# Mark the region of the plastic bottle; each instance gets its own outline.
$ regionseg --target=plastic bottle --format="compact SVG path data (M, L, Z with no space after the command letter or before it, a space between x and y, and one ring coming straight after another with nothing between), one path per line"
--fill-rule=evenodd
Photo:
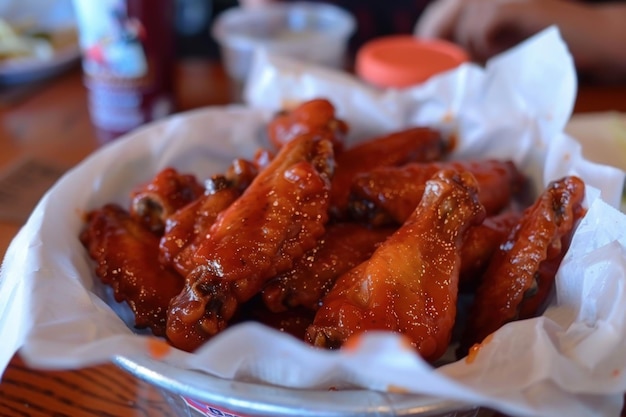
M174 111L173 71L175 62L174 31L175 0L74 0L83 57L84 82L87 89L90 116L101 142L108 142L147 122L166 116Z

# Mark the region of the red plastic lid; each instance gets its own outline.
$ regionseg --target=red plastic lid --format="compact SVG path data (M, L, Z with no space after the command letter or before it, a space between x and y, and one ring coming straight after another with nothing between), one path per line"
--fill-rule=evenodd
M375 39L365 44L358 52L356 58L356 72L359 77L372 84L379 87L390 87L399 88L411 86L422 82L434 75L454 68L468 60L468 56L464 50L456 45L446 41L431 39L426 40L417 38L411 35L395 35Z

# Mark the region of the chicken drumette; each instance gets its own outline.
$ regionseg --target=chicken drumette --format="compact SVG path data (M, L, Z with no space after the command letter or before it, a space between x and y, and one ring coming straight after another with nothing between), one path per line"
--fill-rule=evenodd
M414 212L401 228L379 246L370 258L340 277L323 300L311 326L307 329L307 340L316 346L339 347L349 336L372 330L389 330L405 334L420 354L428 360L436 360L447 348L455 318L460 259L460 248L467 228L482 221L485 215L484 207L478 202L476 181L471 174L448 170L439 172L427 183L422 200Z

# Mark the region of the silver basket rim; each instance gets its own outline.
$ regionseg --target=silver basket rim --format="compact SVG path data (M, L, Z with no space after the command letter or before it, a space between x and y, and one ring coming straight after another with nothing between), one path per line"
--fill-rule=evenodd
M134 376L168 392L193 399L217 407L223 407L233 412L262 417L339 417L412 416L426 417L461 411L476 410L477 406L454 400L438 398L424 395L391 393L362 389L334 390L310 390L284 387L259 383L226 379L198 371L183 369L153 359L147 356L136 356L132 357L116 356L112 362Z

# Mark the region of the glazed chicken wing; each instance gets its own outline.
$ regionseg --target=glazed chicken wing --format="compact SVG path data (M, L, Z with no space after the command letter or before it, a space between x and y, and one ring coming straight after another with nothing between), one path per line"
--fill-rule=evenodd
M335 347L341 345L349 336L372 330L389 330L405 334L420 354L427 360L434 360L441 356L448 346L455 320L461 243L467 228L484 220L485 212L477 197L477 184L473 176L466 172L459 173L449 170L437 173L427 184L423 198L412 215L401 228L380 245L370 258L340 277L324 299L312 325L307 329L307 340L316 346Z
M270 311L277 312L300 306L313 310L318 310L320 300L329 290L337 277L368 258L377 246L389 236L395 229L389 228L372 228L356 223L338 223L329 226L317 246L308 252L296 262L293 268L269 281L262 292L264 303Z
M147 184L134 191L131 196L131 216L144 224L150 229L156 232L162 232L165 224L165 219L176 211L202 195L204 191L204 187L196 180L195 176L191 175L181 174L172 168L166 168L161 171Z
M343 141L349 129L347 124L336 117L334 106L327 99L313 99L300 104L292 110L287 110L279 113L269 122L267 131L270 142L278 149L295 138L303 134L309 134L313 133L324 136L332 142L335 150L339 150L344 147Z
M271 153L264 149L258 149L252 160L240 158L235 158L227 169L223 176L226 180L229 187L234 188L242 192L249 186L256 177L269 163L273 157ZM220 175L216 175L204 184L210 194L217 186L222 187Z
M155 335L165 335L166 313L170 300L182 290L185 278L155 262L158 252L159 238L140 223L131 218L128 212L117 205L109 204L88 214L86 226L79 237L96 263L96 274L106 284L113 288L115 299L119 302L126 302L134 313L136 327L141 328L149 327Z
M350 209L354 216L360 219L367 219L374 224L384 224L392 222L402 224L414 210L421 198L424 191L426 181L435 173L442 169L466 170L472 173L476 178L479 184L479 199L485 208L488 215L496 214L510 203L512 196L521 187L522 176L511 161L487 160L485 161L463 161L420 163L409 163L399 167L382 167L362 174L355 178L351 185Z
M206 239L210 229L216 220L218 215L235 201L242 194L239 190L240 183L233 183L221 176L215 176L210 181L210 189L201 197L174 213L166 219L165 230L159 244L159 261L164 265L170 266L183 276L187 276L196 266L194 258L195 253L200 244Z
M424 127L414 127L378 137L358 144L336 154L337 169L333 178L331 201L331 212L334 217L339 219L346 218L351 185L357 175L381 167L397 166L410 162L428 162L442 158L446 151L446 143L440 133L432 129Z
M250 299L262 289L268 279L291 268L295 260L314 247L325 230L329 200L330 182L334 165L332 143L313 135L302 135L286 144L268 166L255 179L242 195L226 209L222 211L195 253L194 260L197 266L186 278L184 290L171 302L168 316L167 336L173 345L185 350L193 350L220 330L224 329L237 310L239 304Z
M583 214L584 182L577 177L571 176L551 183L536 201L534 205L526 209L520 221L494 255L478 289L459 351L461 355L466 353L468 348L475 343L481 342L484 338L508 322L520 318L521 309L526 317L537 313L535 309L545 302L553 285L555 274L567 249L577 221ZM533 308L522 308L526 302L531 304Z
M488 217L480 224L469 228L461 249L461 260L460 283L466 287L474 287L480 280L492 256L496 251L500 245L508 236L510 232L518 223L522 213L514 210L510 210L497 215Z
M238 158L234 159L223 175L215 175L205 181L205 191L203 195L170 215L165 220L165 229L160 244L159 261L165 265L172 267L185 277L196 266L193 257L198 246L206 237L218 214L235 201L254 179L265 163L266 155L263 151L259 151L254 161Z

